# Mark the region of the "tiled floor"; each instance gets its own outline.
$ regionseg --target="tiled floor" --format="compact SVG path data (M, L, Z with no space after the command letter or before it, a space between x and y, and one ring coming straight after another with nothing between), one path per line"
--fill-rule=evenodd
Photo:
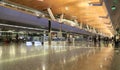
M113 49L112 44L107 45L101 44L101 47L97 45L94 46L92 42L87 43L85 42L77 42L77 44L65 45L61 45L62 44L58 43L60 45L55 46L26 46L24 43L20 44L1 44L0 49L0 70L110 70L111 66L112 59L114 54L114 47Z

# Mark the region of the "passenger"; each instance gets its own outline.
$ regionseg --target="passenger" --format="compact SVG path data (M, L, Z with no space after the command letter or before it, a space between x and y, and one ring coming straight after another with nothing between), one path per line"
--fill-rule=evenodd
M15 39L16 37L16 39L17 44L19 40L18 37L19 37L17 33L16 35Z
M96 45L97 41L96 36L93 37L94 45Z

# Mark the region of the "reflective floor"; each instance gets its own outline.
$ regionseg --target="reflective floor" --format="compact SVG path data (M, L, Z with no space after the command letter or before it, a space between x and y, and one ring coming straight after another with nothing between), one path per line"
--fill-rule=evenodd
M15 43L8 44L2 43L4 44L0 44L0 70L118 70L120 69L119 64L120 66L120 61L116 61L119 60L120 60L119 51L120 50L115 50L113 45L111 43L106 45L102 43L97 44L93 45L95 44L91 42L77 42L73 44L69 44L65 43L57 42L57 45L47 46L48 45L43 46L39 46L35 45L31 46L30 45L28 46L24 43L15 44ZM117 65L118 67L116 68L115 66Z

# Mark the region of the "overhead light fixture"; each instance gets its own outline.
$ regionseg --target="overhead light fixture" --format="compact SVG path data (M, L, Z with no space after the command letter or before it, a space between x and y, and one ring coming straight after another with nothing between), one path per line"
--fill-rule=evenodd
M90 7L91 6L102 6L104 4L101 2L99 3L88 3Z
M65 10L69 10L69 8L67 7L65 7Z
M43 2L45 0L37 0Z
M93 4L89 3L89 6L93 6Z
M35 12L35 14L38 18L45 17L45 15L43 13L39 12Z

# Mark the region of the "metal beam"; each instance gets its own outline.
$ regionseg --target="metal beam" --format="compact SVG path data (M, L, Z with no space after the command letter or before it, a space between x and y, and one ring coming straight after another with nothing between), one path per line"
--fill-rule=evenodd
M51 18L51 19L55 21L56 20L53 14L51 9L49 8L47 8L47 10Z

